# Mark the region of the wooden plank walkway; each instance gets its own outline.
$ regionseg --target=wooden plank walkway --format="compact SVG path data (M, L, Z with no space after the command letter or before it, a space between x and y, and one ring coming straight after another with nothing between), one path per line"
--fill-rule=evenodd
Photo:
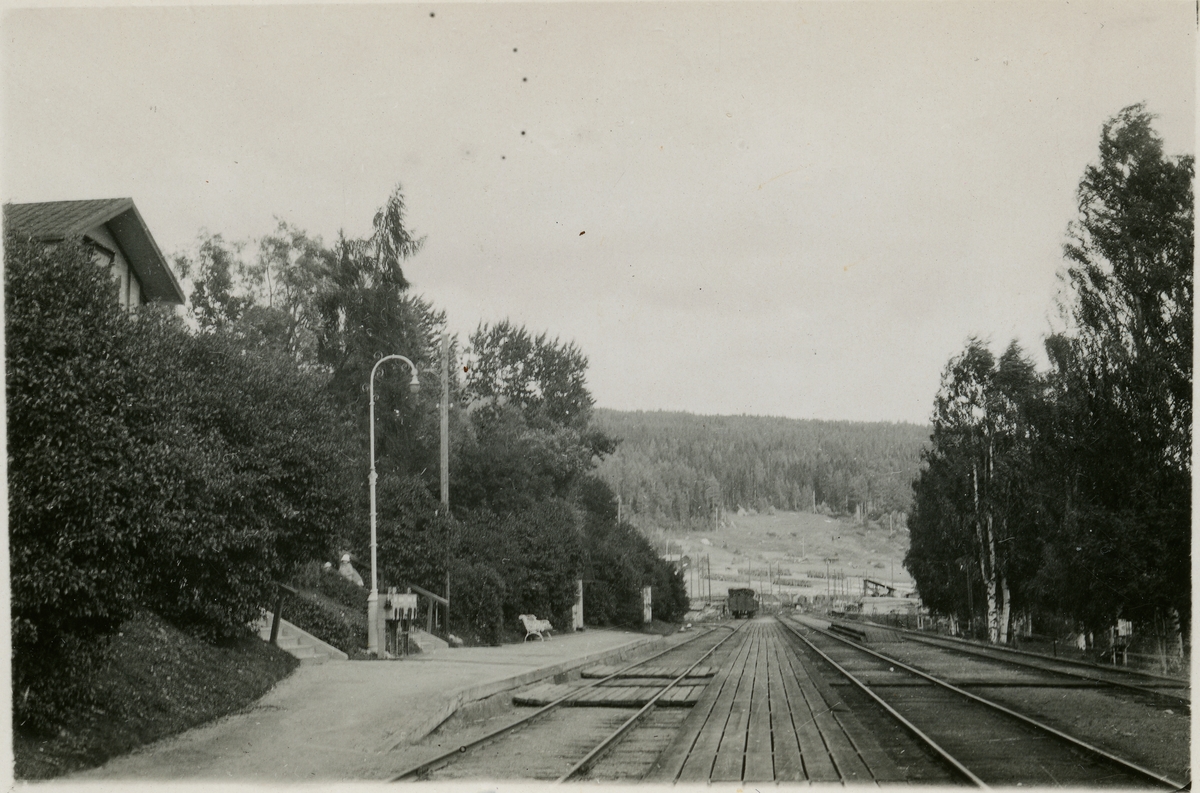
M699 697L673 739L645 776L645 782L839 782L850 784L905 781L902 773L829 685L813 676L777 622L755 621L743 627L744 638Z

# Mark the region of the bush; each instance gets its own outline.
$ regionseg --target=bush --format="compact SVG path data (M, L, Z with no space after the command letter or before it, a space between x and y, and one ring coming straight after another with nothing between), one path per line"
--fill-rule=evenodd
M326 554L353 494L346 458L350 457L337 415L321 395L321 381L299 370L292 360L269 350L247 352L238 348L235 337L216 332L194 336L166 323L143 323L143 357L154 364L155 401L161 406L158 425L151 427L158 479L156 499L161 511L155 542L149 549L148 604L171 622L214 639L236 636L273 594L273 583L296 561Z
M284 619L349 655L367 646L367 623L365 598L361 609L352 609L308 592L302 592L298 595L285 597L282 611Z
M92 250L71 241L48 246L7 234L5 251L6 351L9 446L9 509L14 705L19 723L50 725L84 688L104 641L140 604L200 636L226 640L244 634L273 595L273 582L296 561L325 555L353 500L347 431L324 395L323 381L280 354L239 347L236 338L220 332L192 335L171 311L143 305L134 316L119 309L110 272L94 263Z
M347 580L334 570L326 572L320 562L308 562L295 567L288 580L294 587L319 593L350 611L365 613L369 593L367 589Z
M504 626L504 604L506 597L505 579L494 569L485 563L458 562L452 567L451 576L452 606L451 617L451 630L465 639L472 639L478 644L495 645L500 644Z
M642 587L649 585L652 593L653 615L656 620L671 621L680 619L689 607L682 575L672 564L660 558L649 541L631 524L616 521L616 498L607 484L594 476L581 481L578 491L578 500L587 510L585 537L590 582L585 592L585 619L593 624L630 626L640 624L643 617Z
M377 528L380 588L384 592L393 585L401 591L408 585L417 585L434 592L443 593L447 559L451 551L456 528L452 520L438 514L440 505L420 478L390 474L379 477L378 488L379 517ZM370 542L365 529L360 536L364 547Z
M106 635L112 634L135 607L143 566L141 553L154 504L140 496L149 470L135 428L146 412L139 398L147 381L132 350L132 326L117 308L114 285L107 272L93 264L91 251L78 244L64 242L52 248L9 234L5 239L8 475L14 714L18 724L48 726L75 697Z
M576 581L582 572L583 550L579 527L579 516L571 504L555 499L538 503L528 509L500 516L482 510L461 516L454 557L462 562L488 565L503 579L503 625L516 625L520 614L529 613L551 620L555 626L568 625L575 596Z

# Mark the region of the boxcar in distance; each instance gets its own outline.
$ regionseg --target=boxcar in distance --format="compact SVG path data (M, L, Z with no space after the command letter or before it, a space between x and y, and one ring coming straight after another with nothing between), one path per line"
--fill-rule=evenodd
M727 605L729 613L736 618L750 618L755 616L759 607L757 594L753 589L745 588L730 589L728 593Z

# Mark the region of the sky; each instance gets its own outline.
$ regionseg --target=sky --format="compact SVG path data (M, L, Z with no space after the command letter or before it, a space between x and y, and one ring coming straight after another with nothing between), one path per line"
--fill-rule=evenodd
M247 241L272 231L278 217L331 241L340 229L362 236L394 185L402 184L413 230L426 236L425 248L404 268L416 291L447 312L450 330L465 337L480 323L507 319L578 344L590 360L588 383L599 407L870 421L927 422L943 368L974 334L999 351L1014 338L1039 362L1044 336L1058 326L1062 248L1083 169L1096 159L1102 124L1126 105L1145 101L1170 154L1195 153L1196 4L1155 1L1134 3L1038 2L595 3L75 7L10 9L3 15L2 200L17 202L131 196L164 253L188 250L201 230Z

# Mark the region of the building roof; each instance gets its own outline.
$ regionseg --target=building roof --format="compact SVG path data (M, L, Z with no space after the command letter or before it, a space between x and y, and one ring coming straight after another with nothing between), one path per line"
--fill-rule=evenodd
M121 248L122 252L141 282L145 299L181 304L186 300L176 277L152 236L131 198L107 199L47 202L4 205L4 220L6 229L25 234L40 241L51 242L85 236L98 226L105 226Z

